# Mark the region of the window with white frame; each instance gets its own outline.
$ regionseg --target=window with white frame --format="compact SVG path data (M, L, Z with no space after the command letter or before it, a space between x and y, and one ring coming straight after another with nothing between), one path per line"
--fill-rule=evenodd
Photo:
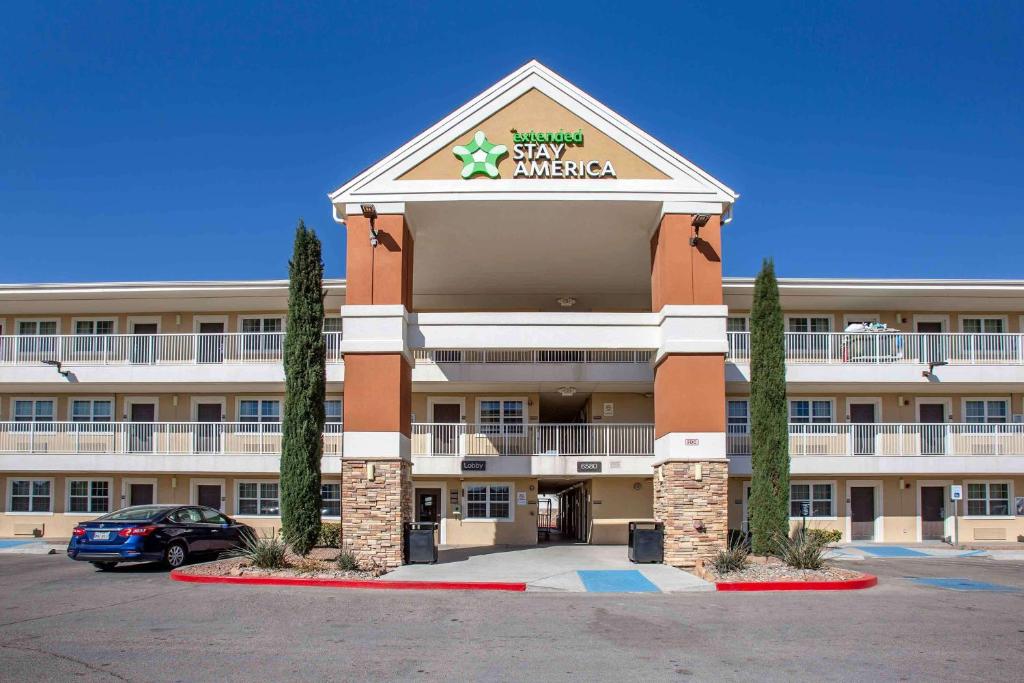
M321 483L321 498L322 502L321 515L329 517L340 517L341 511L341 503L340 484L336 483Z
M743 399L727 400L727 429L729 434L747 434L749 431L749 404L747 400Z
M479 402L479 410L478 421L481 433L490 434L518 435L525 433L526 403L521 399L486 399Z
M341 399L327 399L324 404L325 406L325 422L328 424L340 424L343 420L343 403Z
M810 424L829 423L833 422L833 406L831 400L790 400L790 406L789 421L793 423Z
M830 318L822 316L790 316L788 319L788 332L814 332L826 333L831 331L831 322Z
M466 519L494 519L499 520L511 518L511 487L507 484L481 484L466 486Z
M114 320L105 319L103 320L75 320L75 335L110 335L114 333Z
M343 319L340 317L324 317L323 330L326 333L342 333Z
M978 317L976 318L962 318L962 328L964 333L974 334L989 333L1001 333L1005 332L1005 321L1001 318L990 318Z
M254 354L274 355L282 350L283 335L278 333L283 332L283 317L249 317L241 319L241 330L243 334L243 351Z
M981 482L967 484L967 516L1007 516L1011 515L1009 484L1004 482Z
M19 399L14 401L14 409L13 413L15 422L52 422L54 419L54 401L49 399L42 399L38 400L28 399Z
M112 421L112 410L113 404L111 400L107 399L73 399L71 403L71 418L72 422L96 423L108 423Z
M323 330L326 335L325 344L328 358L338 358L340 354L342 335L343 320L339 317L325 317L323 325Z
M250 318L242 318L241 323L243 333L278 333L283 331L283 319L279 317L252 317Z
M791 485L790 506L790 517L833 517L833 485L829 483L795 483Z
M110 511L110 480L76 480L68 481L68 512L77 513L105 513Z
M18 335L55 335L57 332L57 321L53 320L28 320L28 321L18 321Z
M273 432L279 430L281 417L281 400L267 399L244 399L239 401L239 422L252 424L242 426L243 431L261 431Z
M746 317L727 317L727 332L748 332L748 321Z
M10 484L10 495L8 503L8 511L13 512L46 513L52 512L52 481L47 479L11 479Z
M276 516L280 515L279 500L279 485L277 481L271 482L239 482L237 486L237 514L255 516Z
M1004 400L967 400L964 404L964 421L970 423L994 423L998 424L1007 422L1008 414L1008 401Z

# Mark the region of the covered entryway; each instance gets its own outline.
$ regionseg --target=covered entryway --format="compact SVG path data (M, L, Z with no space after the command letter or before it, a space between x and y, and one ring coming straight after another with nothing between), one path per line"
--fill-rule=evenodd
M554 498L551 507L553 519L538 515L538 538L545 542L587 543L590 539L590 529L591 501L589 480L555 479L541 479L538 487L540 496Z
M435 524L435 543L440 543L440 534L442 491L438 488L417 488L415 492L415 522L420 523Z

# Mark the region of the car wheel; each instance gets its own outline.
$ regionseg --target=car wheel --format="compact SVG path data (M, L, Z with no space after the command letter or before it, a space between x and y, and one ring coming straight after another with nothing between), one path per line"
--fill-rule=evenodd
M171 543L165 551L164 558L167 565L174 569L181 567L187 562L188 552L183 543Z
M95 567L101 571L108 571L112 569L116 566L117 562L92 562L91 564Z

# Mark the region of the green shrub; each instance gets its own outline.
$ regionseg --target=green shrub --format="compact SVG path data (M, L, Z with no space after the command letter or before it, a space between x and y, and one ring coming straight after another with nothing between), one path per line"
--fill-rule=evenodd
M727 548L719 551L712 559L712 565L719 576L735 571L743 570L748 565L749 559L749 550L743 543L732 544Z
M280 537L273 533L259 537L252 533L248 532L243 534L241 546L225 553L225 557L246 559L252 566L263 569L280 569L288 566L286 561L287 547L285 543Z
M338 568L344 571L358 571L360 568L357 559L352 553L347 552L343 552L338 556L337 563Z
M340 523L323 522L321 524L319 537L317 545L325 547L337 548L340 546L341 532L341 527Z
M775 538L775 555L788 566L799 569L821 569L824 565L824 558L825 546L811 534L807 533L805 529L798 529L790 537L778 533Z
M807 534L810 538L810 540L814 540L818 542L823 546L833 543L839 543L842 539L842 534L841 530L829 529L813 528L807 530Z

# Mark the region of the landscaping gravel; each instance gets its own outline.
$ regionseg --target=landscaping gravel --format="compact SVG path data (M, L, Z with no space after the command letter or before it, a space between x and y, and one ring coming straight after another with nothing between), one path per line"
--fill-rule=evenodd
M263 569L251 566L248 560L243 558L227 558L183 567L176 571L183 574L203 576L259 577L283 577L313 579L353 579L358 580L373 579L377 576L372 572L357 570L343 570L337 567L336 563L339 551L332 548L314 548L306 558L289 553L286 559L289 566L281 569Z
M755 563L742 570L719 575L714 571L713 567L708 567L708 571L715 581L732 582L761 582L784 581L841 581L858 578L864 575L859 572L827 565L820 570L796 569L780 563Z

